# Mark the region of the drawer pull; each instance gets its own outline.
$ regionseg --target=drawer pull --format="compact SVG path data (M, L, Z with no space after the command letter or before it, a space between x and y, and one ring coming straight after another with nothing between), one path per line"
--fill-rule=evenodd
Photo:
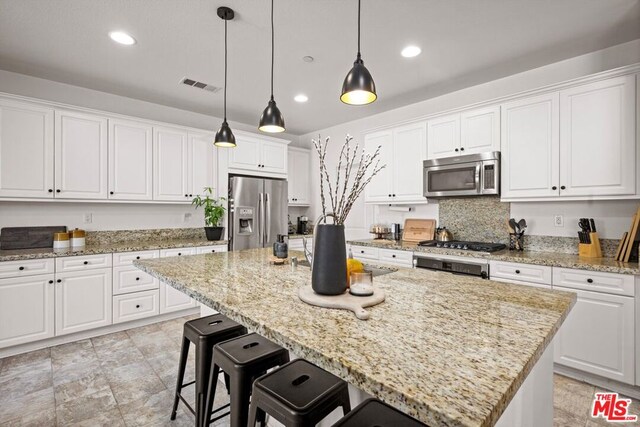
M136 281L139 281L141 279L138 277L136 277Z
M140 258L140 256L136 256L136 259L139 260Z
M88 265L90 263L88 261L84 261L83 263L84 265Z
M20 266L18 269L21 271L25 269L25 267L24 266Z
M140 305L138 304L137 303L136 308L140 308Z
M56 281L57 283L61 283L63 281L61 279L57 279Z
M212 249L211 252L214 253L217 251L214 249Z
M392 258L396 258L396 255L394 254L393 253Z
M520 270L515 270L516 275L517 274L520 274Z
M593 279L589 278L588 277L587 282L591 284L592 282L593 284Z
M179 251L178 256L181 256L183 254L180 252Z
M360 253L363 254L366 252L363 250L361 250Z
M55 282L53 280L49 280L48 282L49 284L53 284Z

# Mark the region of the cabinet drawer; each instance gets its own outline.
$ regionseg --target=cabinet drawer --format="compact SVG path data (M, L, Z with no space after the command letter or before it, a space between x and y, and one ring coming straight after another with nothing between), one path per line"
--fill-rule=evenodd
M188 248L180 248L166 249L160 250L160 257L169 257L178 256L191 255L195 255L197 252L195 247L190 247Z
M116 295L154 289L158 289L159 283L157 279L135 267L129 266L113 267L113 295Z
M635 294L635 285L634 287L635 276L611 273L593 272L581 270L562 268L553 268L553 286L560 286L574 289L578 289L604 293L632 296Z
M159 250L150 250L146 251L129 252L119 253L113 253L113 267L132 265L133 261L141 259L150 259L159 257Z
M123 295L118 295L113 297L113 324L159 315L159 290L146 291Z
M352 253L354 258L360 259L364 259L379 260L379 249L372 247L356 246L352 246Z
M514 263L495 261L490 261L490 278L498 278L543 284L551 284L552 278L552 267L535 265Z
M411 267L413 259L413 253L408 251L391 250L383 249L379 249L379 261L383 262L406 266Z
M227 252L228 250L226 245L215 245L211 246L204 246L196 248L196 253L198 254L215 253L223 252Z
M35 260L13 261L0 262L0 278L18 277L53 273L55 263L54 259L39 259Z
M56 258L56 273L79 271L101 268L108 268L112 266L112 253L105 254L82 256L76 256Z
M497 277L491 276L491 280L499 282L512 284L521 285L532 287L543 289L551 290L552 286L549 284L539 284L531 282L522 281L516 280L504 279Z

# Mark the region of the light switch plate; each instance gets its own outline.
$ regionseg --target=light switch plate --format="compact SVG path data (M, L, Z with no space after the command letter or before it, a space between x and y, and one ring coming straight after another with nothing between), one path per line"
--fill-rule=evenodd
M554 216L554 225L557 227L563 227L564 225L564 220L562 215L558 215Z
M90 213L85 213L83 217L83 220L84 224L91 224L92 222L92 214Z

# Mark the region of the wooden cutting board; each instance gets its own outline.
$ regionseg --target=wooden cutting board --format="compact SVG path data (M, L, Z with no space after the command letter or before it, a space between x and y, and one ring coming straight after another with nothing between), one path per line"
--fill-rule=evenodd
M405 220L404 228L402 238L403 241L411 243L418 243L427 240L433 240L435 236L436 223L436 219L410 219Z
M341 295L332 296L316 294L310 285L300 287L298 294L300 300L308 304L320 307L335 309L351 310L359 320L368 320L371 314L363 308L373 306L382 303L385 299L385 295L384 291L374 285L374 294L370 296L354 296L347 292Z
M53 245L53 234L56 232L67 232L67 226L41 226L39 227L5 227L0 230L0 249L4 250L17 249L46 248L51 248Z

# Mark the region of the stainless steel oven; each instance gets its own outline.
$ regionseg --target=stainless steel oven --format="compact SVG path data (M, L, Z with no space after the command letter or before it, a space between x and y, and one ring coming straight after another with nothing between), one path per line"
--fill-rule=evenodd
M500 175L500 152L486 152L482 153L423 161L423 174L424 196L428 198L462 196L499 195Z

